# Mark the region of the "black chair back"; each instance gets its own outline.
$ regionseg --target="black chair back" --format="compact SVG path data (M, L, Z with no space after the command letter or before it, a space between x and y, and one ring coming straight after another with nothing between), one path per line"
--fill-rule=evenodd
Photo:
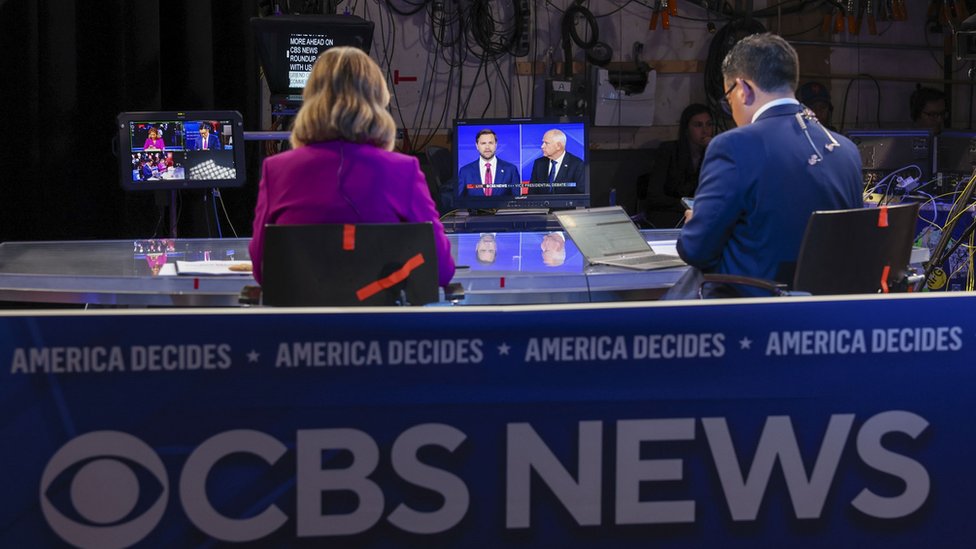
M796 265L792 289L818 295L870 293L887 290L889 286L903 279L909 264L915 233L919 204L913 203L892 206L845 210L819 211L813 213L808 223Z
M274 306L364 306L421 305L438 300L438 268L432 223L397 223L380 224L270 225L266 226L263 259L262 302Z

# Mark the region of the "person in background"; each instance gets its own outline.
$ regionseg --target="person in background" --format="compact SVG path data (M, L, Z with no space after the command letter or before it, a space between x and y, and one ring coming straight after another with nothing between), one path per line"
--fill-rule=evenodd
M362 50L351 47L335 47L324 52L314 64L303 93L303 105L296 116L290 140L293 149L264 159L256 206L252 239L249 246L254 278L261 283L265 225L273 224L359 223L432 222L434 232L440 285L448 285L456 269L448 241L417 158L393 152L396 125L387 108L391 98L384 75L377 64Z
M910 113L913 124L916 128L932 130L933 135L938 135L944 127L947 111L946 97L944 92L934 88L917 85L915 90L910 97Z
M714 134L714 125L713 118L708 107L702 104L695 103L686 107L682 112L679 122L679 133L677 141L668 141L661 143L655 153L652 168L647 177L645 220L656 228L672 228L678 226L683 219L685 209L681 202L681 198L694 196L697 187L700 168L705 151Z
M804 84L799 87L796 93L796 97L799 102L811 110L816 117L820 124L832 131L836 131L831 122L833 107L831 100L830 94L826 87L818 82L812 81Z
M861 162L858 150L850 140L823 127L815 118L804 116L804 109L795 98L799 66L796 50L780 36L764 33L745 37L732 47L722 63L725 97L737 127L715 137L708 146L702 166L695 202L676 244L679 256L691 267L665 297L671 299L697 296L702 273L732 274L790 283L806 225L812 211L863 208ZM763 295L762 291L747 286L707 285L704 294L715 297Z
M153 172L151 162L148 158L140 161L140 176L142 180L150 180L153 176Z

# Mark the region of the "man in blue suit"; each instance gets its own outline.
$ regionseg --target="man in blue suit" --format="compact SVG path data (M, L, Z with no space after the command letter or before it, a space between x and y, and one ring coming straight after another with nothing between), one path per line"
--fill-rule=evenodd
M733 274L790 282L807 222L813 211L863 207L860 157L856 146L844 137L826 129L794 99L799 70L796 51L781 37L768 33L746 37L732 48L721 65L728 103L737 128L714 137L704 156L693 212L680 234L676 249L683 260L700 272ZM717 296L763 295L761 291L746 287L708 286L705 292ZM682 290L680 281L669 297ZM694 269L682 280L689 280L695 273Z
M458 196L507 196L520 194L520 179L518 169L515 165L498 158L495 154L497 147L497 136L492 129L482 129L476 136L476 145L480 155L478 159L461 167L458 173Z
M218 136L210 131L210 126L206 124L201 124L199 130L201 139L197 143L196 150L219 150L222 148L220 140Z

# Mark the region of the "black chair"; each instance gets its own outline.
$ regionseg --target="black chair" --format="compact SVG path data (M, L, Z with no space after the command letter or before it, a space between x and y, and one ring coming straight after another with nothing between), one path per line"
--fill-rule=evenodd
M733 275L706 274L701 289L710 284L745 285L765 289L773 295L835 295L906 291L910 275L909 266L919 207L917 203L891 206L844 210L817 211L812 214L806 228L790 286L780 282Z
M438 266L432 223L383 224L268 225L264 232L262 304L274 306L364 306L419 305L438 301Z

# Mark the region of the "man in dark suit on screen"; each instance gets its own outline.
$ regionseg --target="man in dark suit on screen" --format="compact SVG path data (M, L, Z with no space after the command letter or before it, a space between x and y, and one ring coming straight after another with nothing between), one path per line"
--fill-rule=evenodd
M199 129L200 139L197 144L196 150L218 150L222 149L221 142L219 136L211 132L210 126L206 124L201 124Z
M533 165L530 182L530 194L574 193L581 192L585 170L583 160L573 154L566 151L566 136L564 132L558 129L551 129L544 134L541 147L543 156L536 160Z
M482 129L476 136L476 146L479 152L479 158L461 167L458 173L458 196L498 196L520 194L517 190L520 185L518 169L515 165L499 158L495 155L497 147L497 136L492 129Z

